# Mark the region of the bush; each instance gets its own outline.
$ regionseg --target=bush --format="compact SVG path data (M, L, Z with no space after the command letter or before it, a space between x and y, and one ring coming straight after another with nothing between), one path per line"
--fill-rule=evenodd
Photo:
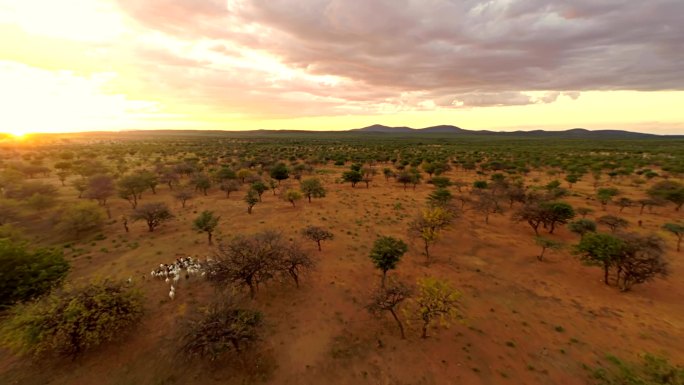
M184 331L181 337L182 344L179 352L191 358L196 357L204 358L208 357L211 361L215 360L225 353L232 351L239 354L259 340L260 329L263 323L263 318L261 312L240 308L231 303L227 304L213 304L201 317L188 321L184 327Z
M597 385L619 385L623 384L646 385L680 385L684 384L684 367L670 364L667 359L647 354L645 354L641 363L626 363L613 356L608 356L607 360L610 365L607 367L599 367L592 370L592 377Z
M0 310L17 302L29 300L43 295L62 282L69 269L69 264L64 258L61 250L53 249L38 249L31 251L27 249L25 245L12 242L6 239L0 239L0 280Z
M143 313L141 292L128 287L123 282L103 281L79 287L70 287L53 294L40 301L15 307L13 312L2 331L2 341L4 345L20 352L38 355L51 353L75 358L88 349L119 338L122 333L138 323Z

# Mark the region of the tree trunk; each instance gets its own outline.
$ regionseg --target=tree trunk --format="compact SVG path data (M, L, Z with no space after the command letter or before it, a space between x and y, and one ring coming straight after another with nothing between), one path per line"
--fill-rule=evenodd
M381 284L381 288L385 288L385 284L386 278L387 270L383 270L382 273Z
M401 337L402 339L406 339L404 330L402 322L400 320L393 309L388 309L395 320L400 330Z
M425 238L424 241L424 249L426 256L426 265L429 265L430 263L429 245L429 243Z
M422 324L422 329L421 338L426 338L428 337L427 332L429 323L429 319L428 321L424 321L423 326Z
M321 248L321 241L319 240L317 240L318 249L319 251L323 250Z
M607 285L609 285L608 277L609 275L609 266L608 264L604 264L604 283Z
M207 232L208 236L208 244L211 245L212 245L212 232Z
M543 256L546 249L545 247L542 247L542 250L539 256L537 257L539 261L543 261Z

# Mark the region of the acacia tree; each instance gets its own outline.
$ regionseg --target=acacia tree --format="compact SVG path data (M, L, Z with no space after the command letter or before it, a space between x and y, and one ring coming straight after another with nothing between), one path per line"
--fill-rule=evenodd
M258 194L255 190L251 189L249 189L246 194L244 198L244 200L247 204L247 213L250 214L252 213L252 208L259 202L259 198Z
M208 244L212 246L212 237L213 233L217 226L221 216L215 216L213 211L204 210L194 221L193 224L193 229L200 231L206 232L208 237Z
M363 180L363 176L359 171L355 170L348 170L350 171L345 171L342 176L342 180L345 182L350 182L352 187L355 187L357 183Z
M549 229L549 234L553 233L557 225L566 223L576 215L571 205L564 202L545 202L541 204L544 214L544 223Z
M261 180L259 180L252 183L250 189L256 193L258 197L258 201L261 202L263 193L269 189Z
M684 184L674 181L666 180L657 183L648 190L648 195L652 198L672 202L675 206L675 211L679 211L684 203Z
M543 223L544 219L544 210L537 201L532 203L528 203L526 204L515 212L512 217L512 220L516 222L527 222L534 231L535 235L539 235L539 226Z
M220 185L220 189L226 193L226 198L229 198L231 193L239 190L240 186L239 182L235 180L224 180Z
M309 178L311 179L306 179L301 182L300 187L301 191L308 200L310 204L312 198L322 198L326 196L326 191L321 182L318 178Z
M193 176L191 183L195 186L195 191L201 190L204 196L208 195L208 189L212 186L211 180L208 175L202 173L198 173Z
M617 196L620 192L615 188L599 188L597 191L597 198L605 211L607 204L611 201L613 197Z
M540 253L537 257L538 261L543 261L544 254L547 249L552 250L559 250L563 247L562 243L545 237L537 236L535 239L535 243L542 248Z
M323 228L315 226L310 225L303 229L302 232L303 236L317 243L318 249L321 252L321 242L325 240L332 240L334 237L333 233Z
M616 265L624 250L624 242L620 239L610 234L596 233L589 233L584 236L576 247L576 251L580 256L581 260L588 265L601 266L604 271L604 283L609 286L609 272L611 267Z
M142 192L146 190L148 187L147 181L141 176L136 174L133 174L122 177L118 182L118 192L120 197L128 201L131 205L133 209L137 209L138 201L141 197Z
M191 190L187 189L183 189L174 193L174 195L173 195L175 199L181 202L182 206L182 208L185 208L186 204L187 201L191 199L194 195L194 194Z
M634 205L634 201L633 201L629 198L625 197L621 197L621 198L617 200L616 204L620 207L619 212L621 212L626 208L630 207Z
M677 247L676 249L679 253L682 239L684 236L684 225L676 223L667 223L663 225L663 229L671 233L677 237Z
M385 283L387 271L395 269L402 256L408 251L408 246L401 240L388 236L381 236L376 239L369 255L369 257L377 268L382 271L381 287L385 287Z
M284 163L277 163L270 171L270 177L273 179L278 181L278 185L280 185L281 181L282 181L289 178L289 171L287 167Z
M477 192L478 200L473 203L473 208L483 214L485 220L485 224L488 224L489 216L494 213L501 212L502 210L497 198L492 192L482 190Z
M404 301L411 297L412 293L412 289L407 285L401 282L391 280L389 284L385 287L381 287L375 290L371 296L371 301L367 308L371 314L378 316L385 312L389 312L397 324L402 339L406 338L403 324L398 316L399 308Z
M424 250L426 257L426 264L430 264L431 260L429 250L429 246L438 240L443 230L450 225L453 219L453 214L441 207L432 207L423 211L422 214L409 224L409 233L422 239L424 243Z
M207 279L222 290L235 286L249 287L250 297L254 299L260 284L275 277L279 274L285 274L291 277L298 287L301 273L314 268L315 264L308 254L301 249L297 244L286 244L279 233L270 230L250 236L237 236L227 243L220 243L214 255L214 260L207 266Z
M654 235L643 235L634 233L620 235L624 245L623 254L617 262L617 284L621 291L629 291L633 285L646 282L659 276L666 277L669 273L668 263L664 260L664 249L662 239Z
M291 203L293 207L296 207L296 202L302 199L302 196L300 192L296 190L290 189L283 194L283 199Z
M594 211L593 209L585 207L580 207L575 210L577 214L581 215L582 219L586 218L587 215L593 213Z
M135 209L130 218L135 221L144 220L148 226L149 232L153 232L158 226L174 217L165 203L161 202L150 202L142 205Z
M591 220L582 218L575 221L568 223L568 229L572 232L580 235L580 238L583 238L586 233L592 232L596 232L596 223Z
M315 269L315 262L308 253L303 250L297 243L292 243L282 248L282 252L277 260L278 268L280 271L288 275L292 278L297 288L301 285L299 279L302 273Z
M89 177L87 181L87 188L84 193L87 198L97 200L99 205L106 207L108 198L112 196L116 190L113 179L110 175L100 174Z
M461 295L457 290L453 289L448 282L431 277L427 277L418 281L417 296L411 300L411 310L409 314L415 316L422 322L421 329L421 338L427 338L429 326L433 321L438 320L444 325L448 325L453 318L457 316L457 302Z
M615 233L619 229L626 228L629 224L628 220L611 215L605 215L597 218L597 223L604 225L610 228L611 232Z

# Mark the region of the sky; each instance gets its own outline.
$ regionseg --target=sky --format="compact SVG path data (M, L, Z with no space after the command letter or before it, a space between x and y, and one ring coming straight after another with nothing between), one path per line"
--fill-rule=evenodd
M450 123L466 129L514 130L587 128L592 129L618 129L665 134L684 134L684 0L488 0L0 0L0 132L15 133L145 129L278 129L341 130L376 124L418 127Z

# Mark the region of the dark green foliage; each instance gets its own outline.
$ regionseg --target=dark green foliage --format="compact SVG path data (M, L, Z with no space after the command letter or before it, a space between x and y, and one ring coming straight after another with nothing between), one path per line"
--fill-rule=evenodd
M610 270L615 270L615 282L621 291L629 291L633 285L646 282L659 276L664 277L669 274L668 264L664 258L664 250L662 241L659 237L652 235L644 235L633 233L620 234L616 236L598 233L588 233L580 242L576 249L583 261L588 264L602 266L604 270L604 283L610 285L609 276Z
M408 246L401 240L388 236L380 236L375 241L369 256L372 261L377 268L382 271L382 286L384 287L387 270L395 269L402 256L408 251Z
M485 181L476 181L473 183L473 187L476 189L481 189L479 190L485 189L488 187L488 183Z
M566 223L575 216L574 210L571 205L564 202L545 202L541 204L541 206L545 213L545 218L544 222L549 228L549 234L553 233L556 226L560 224L564 224Z
M649 196L654 199L658 199L668 201L675 205L675 210L678 212L684 203L684 185L678 182L666 180L659 182L649 189L648 192Z
M415 190L415 186L420 183L421 178L420 173L416 170L404 170L398 174L396 179L399 183L403 184L405 191L409 183L413 185Z
M187 321L182 330L180 353L190 357L208 358L213 361L225 354L232 351L239 354L256 343L259 339L263 321L262 313L254 310L242 308L230 303L221 303L210 306L200 317Z
M427 199L428 205L438 207L448 207L453 199L453 196L450 191L444 188L440 188L430 193Z
M601 266L604 270L604 284L609 285L608 277L610 268L617 265L619 259L624 251L625 246L622 240L612 235L599 233L587 233L582 239L576 249L584 263L591 265Z
M257 193L259 201L261 202L262 197L263 193L269 189L269 187L261 181L256 181L251 184L250 190L251 190Z
M250 215L252 212L253 207L260 201L258 192L253 189L249 189L246 194L244 198L244 200L247 204L247 211Z
M684 367L671 364L667 359L649 354L644 354L642 362L636 363L628 363L621 360L614 356L607 356L606 361L607 365L592 369L591 377L595 385L684 385Z
M40 248L31 251L24 245L5 239L0 239L0 280L0 311L16 302L29 300L41 296L60 284L64 279L69 270L69 264L64 258L61 250Z
M604 208L605 210L605 206L611 201L613 197L617 196L620 192L615 188L600 188L597 192L597 198Z
M349 170L351 171L345 171L342 176L342 180L345 182L350 182L353 188L354 187L355 187L357 183L363 180L363 176L359 171L353 170Z
M2 332L4 345L19 351L34 354L52 354L66 355L74 358L88 349L120 338L122 333L137 325L143 313L141 293L121 282L103 281L79 287L69 287L59 291L40 301L16 307Z
M270 176L271 178L277 180L279 184L281 181L289 178L289 171L287 167L284 163L279 163L273 167L270 171Z
M593 221L588 219L582 218L569 223L568 224L568 229L572 232L578 234L582 239L586 233L592 232L596 232L596 223Z
M446 188L452 185L452 184L449 178L440 176L438 178L437 176L432 178L429 182L438 188Z
M212 235L220 220L220 216L215 216L212 211L205 210L193 221L193 229L200 231L206 232L208 236L208 244L211 245L212 243Z
M663 229L671 233L677 237L677 246L676 251L680 251L681 242L683 237L684 237L684 225L676 223L667 223L663 225Z

